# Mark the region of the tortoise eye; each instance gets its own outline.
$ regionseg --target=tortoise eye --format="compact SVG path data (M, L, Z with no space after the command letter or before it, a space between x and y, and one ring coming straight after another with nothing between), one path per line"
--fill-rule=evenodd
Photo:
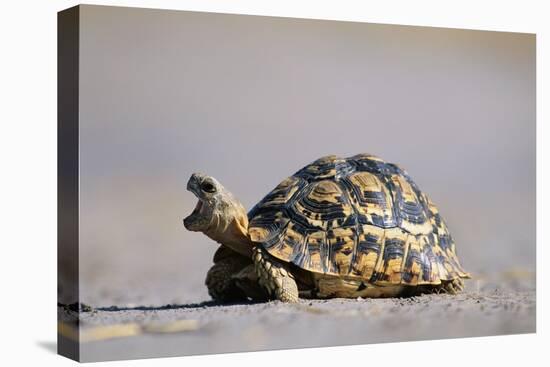
M214 193L216 190L215 186L212 183L208 182L203 182L201 185L201 189L206 192L210 193Z

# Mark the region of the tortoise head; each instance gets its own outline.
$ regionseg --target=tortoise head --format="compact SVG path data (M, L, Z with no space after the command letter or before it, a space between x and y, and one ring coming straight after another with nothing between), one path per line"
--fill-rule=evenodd
M193 193L199 199L192 213L183 220L184 227L191 231L202 232L219 243L226 245L241 253L245 252L247 256L251 251L251 246L248 237L248 219L246 211L241 203L213 177L200 173L193 173L189 179L187 186L187 190Z

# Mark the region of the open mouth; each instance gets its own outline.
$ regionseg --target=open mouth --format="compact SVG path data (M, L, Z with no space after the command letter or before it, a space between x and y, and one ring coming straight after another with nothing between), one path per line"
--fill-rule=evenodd
M187 190L193 193L197 197L198 201L196 205L191 214L184 219L183 223L186 229L193 231L198 231L205 220L204 216L204 212L206 207L203 201L196 191L195 185L190 182L187 186Z
M192 212L189 216L189 217L195 215L200 214L203 206L203 201L200 199L199 199L193 211Z

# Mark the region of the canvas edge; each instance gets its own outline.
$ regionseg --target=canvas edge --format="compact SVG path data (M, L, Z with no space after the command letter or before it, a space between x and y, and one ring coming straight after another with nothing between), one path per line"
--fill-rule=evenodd
M80 359L79 331L79 322L78 317L80 305L79 288L79 49L80 5L57 12L57 122L57 211L57 255L58 315L57 350L58 354L77 361Z

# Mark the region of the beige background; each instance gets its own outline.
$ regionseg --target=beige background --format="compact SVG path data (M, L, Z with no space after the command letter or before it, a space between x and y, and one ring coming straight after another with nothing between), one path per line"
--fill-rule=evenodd
M356 23L86 6L81 11L80 150L80 260L82 301L99 307L114 304L156 304L194 302L209 299L202 283L216 245L202 235L185 231L181 221L195 206L194 196L184 190L187 179L196 169L214 175L249 208L285 177L320 156L333 153L344 156L367 151L404 166L424 191L437 203L454 236L464 268L479 276L520 270L535 271L535 35Z

